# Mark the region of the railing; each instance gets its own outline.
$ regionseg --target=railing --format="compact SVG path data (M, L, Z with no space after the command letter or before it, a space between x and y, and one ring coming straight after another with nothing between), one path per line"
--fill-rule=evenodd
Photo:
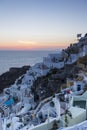
M50 97L45 99L41 101L34 112L35 115L38 111L39 111L42 106L43 105L47 102L52 100L52 96Z

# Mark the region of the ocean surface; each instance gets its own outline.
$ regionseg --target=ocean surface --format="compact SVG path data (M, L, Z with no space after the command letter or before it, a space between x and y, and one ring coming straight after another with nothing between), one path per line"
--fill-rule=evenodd
M9 70L10 67L21 67L25 65L31 65L31 66L37 63L42 62L43 58L44 57L51 53L56 53L59 51L0 51L0 75L5 72Z

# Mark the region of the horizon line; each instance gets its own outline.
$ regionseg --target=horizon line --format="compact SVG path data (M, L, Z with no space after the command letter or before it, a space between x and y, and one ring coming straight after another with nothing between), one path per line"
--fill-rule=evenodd
M40 48L42 49L38 48L34 49L29 49L17 48L0 48L0 51L51 51L64 49L68 47L68 45L66 46L60 46L57 48L53 47L55 48Z

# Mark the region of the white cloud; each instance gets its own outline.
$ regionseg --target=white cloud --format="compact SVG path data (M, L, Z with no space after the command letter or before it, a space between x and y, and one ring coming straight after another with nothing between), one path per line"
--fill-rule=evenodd
M18 43L25 44L33 45L38 44L34 41L27 41L19 40Z

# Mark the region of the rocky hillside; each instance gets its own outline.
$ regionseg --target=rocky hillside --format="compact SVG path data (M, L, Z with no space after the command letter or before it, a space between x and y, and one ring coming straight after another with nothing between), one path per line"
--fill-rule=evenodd
M38 77L37 80L34 81L34 83L32 87L32 93L34 94L35 100L36 101L44 99L50 96L53 96L55 93L60 92L62 86L66 87L68 87L64 85L66 85L66 79L69 78L73 79L79 71L79 66L78 68L77 63L73 63L75 64L67 65L63 68L61 69L57 69L55 68L51 70L50 71L46 76Z
M24 66L20 68L10 68L10 70L8 72L4 73L0 76L0 91L1 93L3 89L7 87L10 87L10 85L14 84L15 80L21 76L22 75L26 73L26 71L31 67L29 66Z

